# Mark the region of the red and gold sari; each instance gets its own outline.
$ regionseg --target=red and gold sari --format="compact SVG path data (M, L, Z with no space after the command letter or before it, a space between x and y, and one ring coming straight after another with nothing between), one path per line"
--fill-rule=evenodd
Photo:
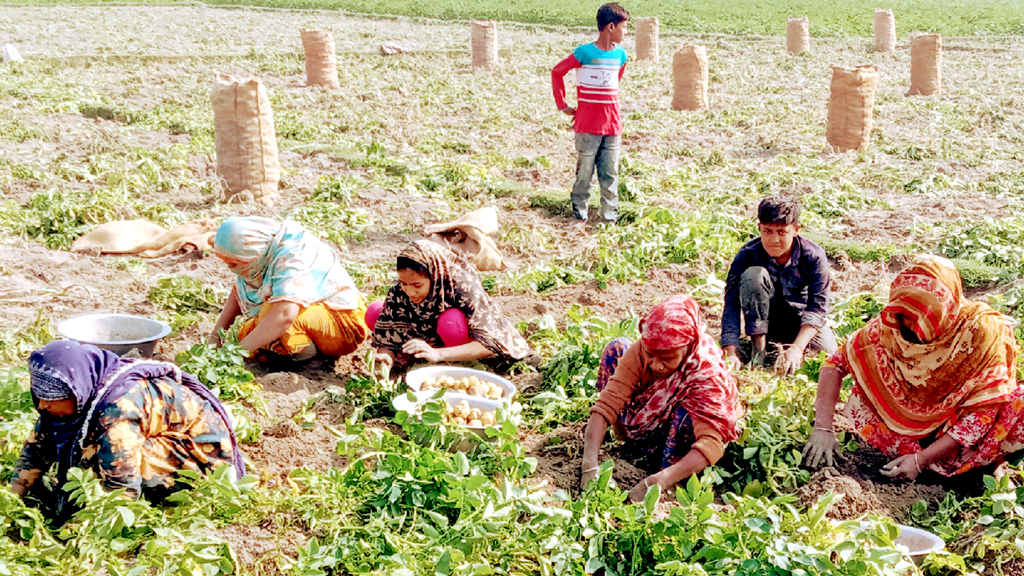
M959 274L950 261L936 256L921 256L895 278L891 287L890 300L880 316L852 335L828 363L853 377L855 385L844 411L861 438L892 457L921 451L922 441L948 433L961 447L953 457L932 465L932 470L948 476L1001 460L1008 453L1024 447L1024 395L1015 378L1017 347L1009 322L986 304L966 300Z

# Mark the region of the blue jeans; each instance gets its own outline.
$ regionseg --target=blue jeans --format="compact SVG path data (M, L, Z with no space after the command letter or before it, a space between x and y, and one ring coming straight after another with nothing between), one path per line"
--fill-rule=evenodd
M575 219L587 220L591 181L596 168L599 183L601 187L601 209L600 214L602 219L614 223L617 219L618 191L618 160L621 137L616 135L605 136L593 134L576 133L576 147L578 155L576 181L571 194L572 211Z

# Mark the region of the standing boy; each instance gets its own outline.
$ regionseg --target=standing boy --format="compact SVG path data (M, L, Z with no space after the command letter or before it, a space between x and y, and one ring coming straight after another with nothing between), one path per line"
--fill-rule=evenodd
M830 355L837 347L835 336L827 325L830 280L828 260L823 248L798 235L800 206L795 200L771 197L760 202L758 214L760 236L741 248L731 265L726 284L721 341L728 365L737 369L741 363L736 351L740 342L740 316L742 312L746 332L752 343L751 366L763 366L769 341L789 346L783 357L783 367L787 373L793 373L802 365L804 349L823 350Z
M624 49L619 45L625 35L630 16L629 12L616 3L602 5L597 14L598 38L596 42L580 46L569 56L555 66L552 71L553 94L559 110L573 117L578 157L575 183L571 195L573 218L579 221L586 221L591 180L596 166L601 192L601 219L614 224L617 218L618 190L618 159L622 129L619 107L618 89L628 57ZM564 75L576 68L577 109L566 104Z

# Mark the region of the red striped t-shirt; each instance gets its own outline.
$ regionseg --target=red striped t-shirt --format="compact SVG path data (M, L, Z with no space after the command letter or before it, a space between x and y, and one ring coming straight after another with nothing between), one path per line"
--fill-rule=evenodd
M564 76L571 70L576 69L577 105L574 124L575 132L602 135L618 135L622 133L622 125L619 108L619 83L623 75L628 57L624 49L617 45L610 51L600 50L593 42L579 47L569 56L552 68L552 80L554 97L559 110L567 109Z

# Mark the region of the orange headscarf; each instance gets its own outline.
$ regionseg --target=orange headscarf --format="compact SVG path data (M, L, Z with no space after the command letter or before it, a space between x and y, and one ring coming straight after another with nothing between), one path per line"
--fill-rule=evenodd
M914 438L922 438L941 427L945 429L955 424L963 410L1000 405L1016 387L1015 370L1017 346L1008 321L986 304L970 301L964 298L961 277L949 259L933 256L921 256L897 276L891 286L890 301L879 316L850 337L845 345L845 358L855 379L881 419L896 433ZM912 331L920 343L909 341L901 332L901 325Z

